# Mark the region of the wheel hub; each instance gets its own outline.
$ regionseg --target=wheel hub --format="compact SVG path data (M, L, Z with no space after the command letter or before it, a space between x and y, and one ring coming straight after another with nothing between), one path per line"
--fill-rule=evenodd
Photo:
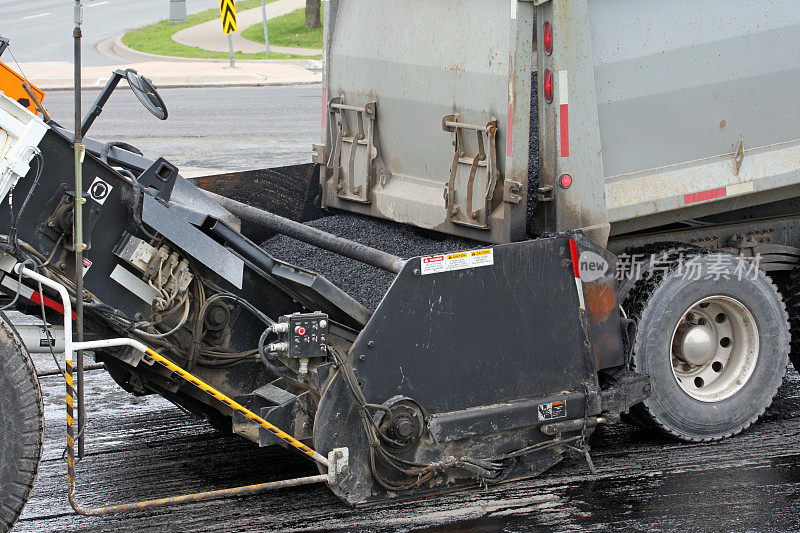
M697 366L708 364L713 358L716 352L716 334L710 327L703 325L693 325L685 323L679 327L676 337L675 355L680 359L688 364Z
M739 301L731 297L719 295L705 298L692 305L684 314L673 332L671 350L673 373L678 384L690 397L705 402L718 402L736 394L747 382L755 369L759 350L758 326L749 310Z

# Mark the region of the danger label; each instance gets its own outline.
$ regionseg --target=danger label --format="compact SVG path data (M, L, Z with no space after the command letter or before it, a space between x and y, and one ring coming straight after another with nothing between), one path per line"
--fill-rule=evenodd
M566 401L556 401L538 406L538 418L540 422L553 420L557 419L566 418Z
M83 258L83 273L84 275L88 272L92 265L92 261L91 261L87 258Z
M459 270L478 267L492 266L494 262L493 249L485 249L431 256L421 258L421 271L422 275Z

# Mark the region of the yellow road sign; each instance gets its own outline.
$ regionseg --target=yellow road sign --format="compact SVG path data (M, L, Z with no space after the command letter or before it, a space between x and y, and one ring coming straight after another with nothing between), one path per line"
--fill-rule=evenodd
M226 35L237 31L236 9L234 0L220 0L221 22L222 20L223 33Z

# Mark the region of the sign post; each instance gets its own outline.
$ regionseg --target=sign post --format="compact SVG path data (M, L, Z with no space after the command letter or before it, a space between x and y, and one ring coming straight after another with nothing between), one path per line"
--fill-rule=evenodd
M267 23L268 21L267 17L265 4L265 0L261 0L262 4L263 25L266 51L267 59L270 53L270 45L268 31L268 27Z
M231 34L237 30L236 9L234 0L220 0L221 23L222 21L223 34L228 36L230 55L230 66L232 69L235 65L234 51Z

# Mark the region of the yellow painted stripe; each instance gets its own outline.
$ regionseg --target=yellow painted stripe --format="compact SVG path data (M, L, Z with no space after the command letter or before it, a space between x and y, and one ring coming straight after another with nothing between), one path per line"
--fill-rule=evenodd
M150 349L145 353L153 359L179 375L199 388L260 425L275 435L314 459L321 464L328 466L328 459L285 432L270 423L235 401L212 387L192 374Z

